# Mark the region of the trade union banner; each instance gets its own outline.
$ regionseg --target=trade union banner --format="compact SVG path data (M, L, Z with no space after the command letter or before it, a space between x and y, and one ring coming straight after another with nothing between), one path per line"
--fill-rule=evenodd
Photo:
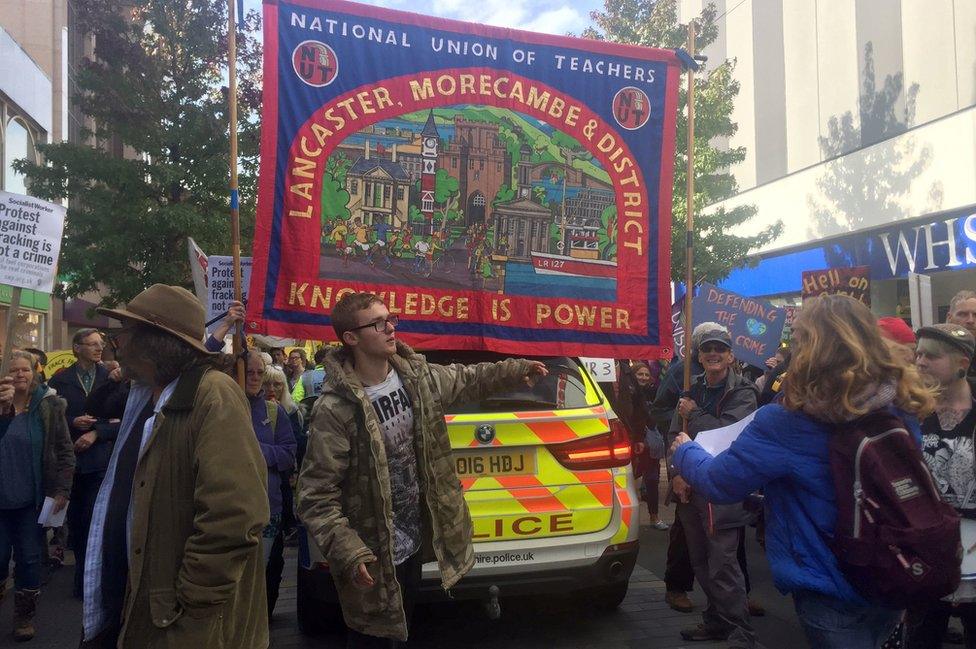
M419 348L485 349L508 353L653 358L672 354L669 283L672 182L679 65L673 52L501 29L330 0L265 1L264 90L259 198L247 332L323 340L334 339L329 314L339 297L350 291L374 291L400 319L399 337Z

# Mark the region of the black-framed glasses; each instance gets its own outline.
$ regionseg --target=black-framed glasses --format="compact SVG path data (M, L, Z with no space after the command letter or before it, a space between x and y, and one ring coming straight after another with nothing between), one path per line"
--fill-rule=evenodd
M719 343L706 343L699 347L699 351L707 353L724 352L730 350L726 345Z
M399 320L398 316L394 315L391 315L384 319L379 320L356 327L350 329L349 331L354 331L372 326L377 333L382 333L386 331L388 325L394 328L398 326Z

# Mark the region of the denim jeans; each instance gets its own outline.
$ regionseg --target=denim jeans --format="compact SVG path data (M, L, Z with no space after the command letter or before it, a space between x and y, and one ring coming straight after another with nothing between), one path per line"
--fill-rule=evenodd
M793 593L795 609L811 647L819 649L878 649L888 638L899 622L902 611L887 609L877 606L859 606L812 591L799 591Z
M0 510L0 576L6 581L12 551L15 563L14 580L16 590L29 589L39 589L41 582L41 570L43 546L42 541L42 529L37 523L38 512L34 505L21 508Z

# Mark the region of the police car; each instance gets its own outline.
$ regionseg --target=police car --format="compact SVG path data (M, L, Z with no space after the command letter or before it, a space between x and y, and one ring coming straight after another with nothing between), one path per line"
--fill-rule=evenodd
M613 413L605 397L577 359L555 358L545 361L550 374L531 388L500 394L482 402L462 404L446 417L458 474L473 521L475 566L451 591L449 597L486 600L490 614L499 612L499 598L516 595L575 594L590 608L614 609L625 597L638 552L638 501L631 465L632 454L629 432ZM300 537L297 601L299 627L307 634L341 627L341 612L328 565L309 536L303 533ZM440 586L436 562L424 566L421 599L430 601L447 597ZM450 354L426 354L431 362L475 362L488 359L485 354L459 353Z

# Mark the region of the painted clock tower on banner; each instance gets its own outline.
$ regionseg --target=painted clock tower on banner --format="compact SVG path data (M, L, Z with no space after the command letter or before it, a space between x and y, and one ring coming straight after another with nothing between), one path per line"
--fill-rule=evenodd
M421 183L421 210L429 227L433 228L433 220L437 155L439 147L439 135L432 110L431 110L421 135L422 140L421 145L422 170Z

